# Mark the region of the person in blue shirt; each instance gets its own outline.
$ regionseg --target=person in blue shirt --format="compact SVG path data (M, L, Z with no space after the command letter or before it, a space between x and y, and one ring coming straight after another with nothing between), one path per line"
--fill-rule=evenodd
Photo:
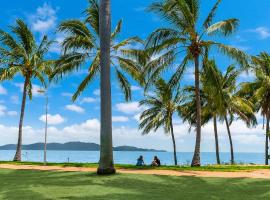
M137 160L137 162L136 166L144 166L145 165L142 154Z

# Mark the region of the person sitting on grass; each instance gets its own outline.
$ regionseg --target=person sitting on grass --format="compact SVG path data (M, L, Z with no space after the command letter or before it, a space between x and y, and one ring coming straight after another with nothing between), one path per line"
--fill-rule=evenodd
M156 156L154 156L154 158L152 162L151 166L158 167L160 167L161 163L159 158Z
M145 165L142 154L137 160L137 162L136 166L144 166Z

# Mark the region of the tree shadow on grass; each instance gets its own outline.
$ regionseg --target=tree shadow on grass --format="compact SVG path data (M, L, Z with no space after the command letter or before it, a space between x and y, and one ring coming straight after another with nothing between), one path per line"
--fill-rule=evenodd
M64 199L81 200L85 199L96 200L106 199L115 200L136 200L140 199L155 200L180 200L178 199L189 200L197 199L204 200L210 200L229 199L233 200L246 199L270 199L270 180L248 179L235 179L213 178L180 177L149 175L135 175L119 174L112 176L98 176L93 173L71 172L26 171L22 170L18 171L14 170L7 170L4 174L0 169L0 194L6 199L21 199L25 200L32 199L38 200L53 199Z

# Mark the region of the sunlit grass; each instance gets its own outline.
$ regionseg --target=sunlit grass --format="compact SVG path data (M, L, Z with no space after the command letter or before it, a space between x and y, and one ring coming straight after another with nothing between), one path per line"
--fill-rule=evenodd
M136 200L140 199L155 200L177 200L181 199L186 200L205 200L214 199L219 200L223 199L238 200L242 199L249 200L259 199L262 200L270 199L270 180L257 179L219 178L206 178L184 177L145 175L118 174L111 176L98 176L94 173L84 172L63 172L24 170L14 170L0 169L0 199L8 199L13 200L21 199L28 200L32 199L39 200L51 199L56 200L61 200L65 199L74 200L103 200L107 199L114 200Z

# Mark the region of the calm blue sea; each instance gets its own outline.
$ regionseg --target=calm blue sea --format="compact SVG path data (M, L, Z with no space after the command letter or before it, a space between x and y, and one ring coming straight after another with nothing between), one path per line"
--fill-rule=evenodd
M99 151L47 151L47 158L48 162L78 162L97 163L99 159ZM114 157L115 163L120 164L135 164L137 158L142 154L146 163L150 165L153 156L157 155L160 159L163 165L173 165L173 153L169 152L131 152L119 151L114 153ZM235 153L235 159L237 163L242 163L249 164L247 163L264 164L264 153ZM27 151L23 151L22 158L23 161L43 161L43 151L35 150L29 150ZM203 165L212 164L216 164L215 153L207 153L203 152L201 155L201 161ZM177 153L179 164L190 164L192 157L193 153L184 152L182 153L181 152ZM5 150L0 150L0 161L8 161L12 160L14 155L15 151ZM230 160L230 153L221 153L220 156L223 163L228 163Z

